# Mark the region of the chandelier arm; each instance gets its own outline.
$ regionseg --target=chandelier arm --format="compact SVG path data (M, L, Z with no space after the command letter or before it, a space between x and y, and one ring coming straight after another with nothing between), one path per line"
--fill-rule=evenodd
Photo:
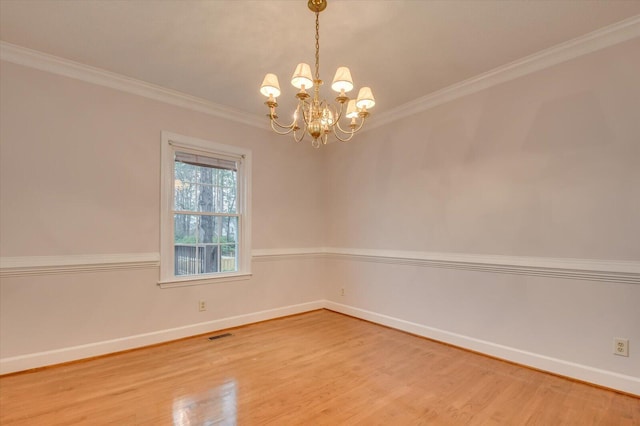
M295 136L295 131L301 129L298 125L298 119L301 112L302 110L303 122L303 135L300 139L304 138L304 132L306 132L307 126L307 124L304 115L304 98L300 98L298 104L294 112L294 119L292 124L294 132L294 140L295 138L297 143L298 142L297 138Z
M274 114L270 114L270 118L272 129L274 124L275 123L279 128L284 129L289 129L293 130L295 126L296 120L294 119L292 123L288 125L283 125L277 121ZM283 133L285 134L289 133L288 131L287 133Z
M305 129L306 129L309 123L309 121L305 112L305 108L308 107L310 108L311 104L305 100L301 100L299 106L302 114L303 120L305 124Z
M275 119L273 120L271 120L271 127L274 132L280 135L286 135L294 131L295 129L295 127L293 126L287 127L283 126L279 126L284 129L288 129L288 130L283 132L278 130L274 125L274 123L277 124L275 121Z
M302 132L302 134L300 138L297 137L296 130L293 130L293 135L295 142L301 142L305 137L307 132L306 131L306 125Z
M351 134L351 135L359 131L363 126L365 122L366 118L364 117L360 120L360 124L355 128L350 130L345 130L340 126L339 122L336 122L336 126L341 133L346 134ZM334 134L335 132L337 137L337 134L334 129Z
M340 102L340 107L338 112L337 110L337 116L336 116L334 121L337 123L342 117L344 105L344 103ZM335 111L335 108L334 109Z
M297 137L296 130L300 130L300 128L296 129L294 127L293 134L294 140L297 142L301 142L305 137L307 133L307 124L305 120L303 120L304 125L302 129L301 137L299 138Z
M347 142L351 140L355 134L355 131L350 133L344 132L344 133L349 135L348 137L344 138L343 138L336 132L335 127L333 132L335 137L335 138L342 142Z
M337 136L336 128L337 129L343 134L352 134L356 132L358 130L345 130L340 126L339 122L336 122L336 124L334 128L334 132ZM361 126L362 125L358 126L361 127ZM358 129L359 131L359 128Z

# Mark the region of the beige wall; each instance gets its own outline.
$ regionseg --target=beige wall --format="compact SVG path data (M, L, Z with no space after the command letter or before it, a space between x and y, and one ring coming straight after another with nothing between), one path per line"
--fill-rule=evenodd
M0 180L3 202L0 206L0 255L19 256L155 252L159 246L159 218L160 132L164 130L202 139L245 147L253 150L253 248L313 246L320 239L324 228L320 184L323 171L314 153L302 146L292 146L269 132L102 87L3 62L1 70L2 164Z
M5 257L159 253L160 141L162 130L251 149L253 154L252 223L254 249L267 249L316 246L322 238L324 226L322 179L324 171L316 153L303 146L295 146L263 130L88 83L4 62L1 67L0 235L0 254ZM254 263L252 280L174 289L158 289L158 268L134 269L100 272L32 275L3 277L0 289L0 357L7 358L148 333L322 299L322 259ZM207 312L197 312L198 300L207 300Z
M331 201L328 205L328 244L332 246L407 250L604 259L640 260L640 234L640 77L640 39L635 39L459 99L377 129L350 144L337 144L329 149L327 184Z
M253 249L324 247L373 250L640 261L640 231L640 119L640 40L636 39L504 83L364 133L350 144L331 144L319 152L268 132L122 92L7 63L1 62L0 255L6 257L159 252L159 152L161 130L248 148L253 151ZM538 359L554 359L568 368L548 369L572 376L572 366L583 368L573 376L587 380L584 370L624 376L633 386L640 373L639 351L632 350L640 339L640 288L637 284L423 267L388 260L364 262L352 257L292 256L254 262L254 277L247 281L165 290L157 288L158 268L4 277L0 286L0 357L7 359L187 326L243 315L326 299L327 303L405 322L460 337L460 345L479 341ZM630 358L612 356L612 338L629 337L632 349ZM197 301L205 299L210 307L205 313L196 312Z
M635 39L482 91L404 119L370 133L352 144L333 145L328 152L328 243L330 247L448 253L640 261L640 39ZM612 355L613 337L629 337L633 347L640 341L640 285L409 266L387 259L379 263L340 259L330 261L327 296L331 301L464 336L468 342L475 339L635 377L640 391L640 350L632 350L629 358Z

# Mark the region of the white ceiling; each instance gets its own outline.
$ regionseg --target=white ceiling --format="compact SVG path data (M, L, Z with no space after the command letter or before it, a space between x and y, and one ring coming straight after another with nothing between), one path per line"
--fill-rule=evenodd
M0 40L51 54L169 88L252 114L267 113L258 89L265 72L278 74L283 93L278 102L284 107L293 104L295 89L287 83L296 64L302 60L314 66L314 14L307 9L307 0L208 0L203 1L181 0L0 0ZM538 0L463 1L375 0L362 1L330 0L327 9L320 14L320 74L325 81L331 80L338 65L350 66L356 87L371 86L378 102L372 113L387 111L440 89L640 13L640 1ZM326 85L324 96L334 98Z

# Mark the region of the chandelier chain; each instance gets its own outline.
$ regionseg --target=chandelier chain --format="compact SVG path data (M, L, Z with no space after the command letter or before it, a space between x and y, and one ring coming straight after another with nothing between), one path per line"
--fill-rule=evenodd
M315 38L316 42L315 49L316 47L315 58L315 79L317 80L321 79L319 77L319 12L317 11L315 12L316 18L316 33Z

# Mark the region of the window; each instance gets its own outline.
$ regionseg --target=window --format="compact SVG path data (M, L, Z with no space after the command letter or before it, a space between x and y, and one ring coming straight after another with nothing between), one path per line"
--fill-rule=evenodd
M247 278L250 274L250 221L249 212L251 152L240 148L163 132L162 137L162 162L161 177L162 183L161 206L161 287L201 284L221 280Z

